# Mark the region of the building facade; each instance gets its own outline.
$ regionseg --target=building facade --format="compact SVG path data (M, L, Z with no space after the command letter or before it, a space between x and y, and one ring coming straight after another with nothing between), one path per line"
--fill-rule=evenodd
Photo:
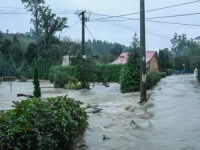
M156 51L146 51L146 70L148 71L152 71L150 70L154 69L159 71L159 67L158 56ZM125 64L127 62L128 58L128 52L122 52L117 59L113 62L110 64Z

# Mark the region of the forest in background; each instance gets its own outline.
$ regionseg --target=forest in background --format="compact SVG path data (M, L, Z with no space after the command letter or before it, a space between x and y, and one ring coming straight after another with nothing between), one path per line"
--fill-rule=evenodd
M24 64L30 67L34 60L38 58L37 53L37 46L35 38L33 31L28 32L24 33L11 33L7 30L6 34L0 31L0 69L11 69L17 73ZM51 44L51 48L46 49L41 41L39 45L40 49L40 58L49 61L56 62L56 64L62 64L62 56L67 55L73 56L77 56L82 53L82 46L80 40L74 40L69 37L60 38L56 36L53 36L54 40ZM118 43L110 43L106 41L97 40L93 39L95 40L90 40L86 41L85 51L87 56L99 55L99 62L105 63L109 63L115 60L119 55L122 51L127 51L129 47L127 47Z

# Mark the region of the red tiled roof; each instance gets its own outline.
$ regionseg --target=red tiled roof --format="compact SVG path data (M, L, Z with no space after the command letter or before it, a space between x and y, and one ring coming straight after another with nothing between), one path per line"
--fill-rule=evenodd
M128 52L122 52L118 58L113 62L110 64L123 64L127 62L128 56ZM146 63L149 62L156 52L157 51L146 51Z
M148 63L149 62L156 52L157 51L146 51L146 63Z

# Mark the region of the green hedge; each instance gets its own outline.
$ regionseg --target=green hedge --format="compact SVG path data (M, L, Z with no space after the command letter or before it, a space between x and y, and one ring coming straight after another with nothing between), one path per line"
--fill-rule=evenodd
M101 64L91 63L87 61L86 62L85 70L86 80L89 82L119 82L119 76L120 78L121 69L125 66L123 65L115 65ZM69 77L74 77L80 81L81 81L82 77L82 66L75 65L77 66L52 66L49 71L49 74L48 79L49 79L51 83L59 82L58 85L63 83L63 85L57 87L64 87L65 84L67 84L67 81Z
M3 78L0 78L0 85L1 83L2 81L3 83Z
M51 67L56 65L56 62L52 61L48 61L45 59L40 58L38 59L33 61L33 63L31 64L32 74L33 77L34 68L34 65L37 64L38 68L38 75L39 79L47 80L49 75L49 71Z
M165 72L161 72L161 77L163 78L167 76L167 73Z
M161 73L159 71L153 70L150 72L148 72L146 77L147 89L151 89L153 86L157 84L157 81L158 83L161 79Z
M87 120L88 116L84 108L80 107L82 103L73 99L64 97L57 97L53 98L48 98L42 99L36 98L23 100L20 102L14 102L14 109L8 110L0 110L0 147L2 150L6 149L15 150L64 150L71 149L73 145L74 140L82 136L88 124Z
M23 62L19 69L18 68L18 73L17 77L19 78L24 77L28 79L30 79L32 77L31 72L31 68L28 64L27 61L23 61Z
M97 67L97 82L119 82L119 80L122 68L125 66L121 64L119 65L114 65L102 64L98 64Z
M167 73L167 77L168 76L172 75L172 70L170 69L166 69L162 72L166 72Z
M55 78L57 77L55 76L59 76L57 75L62 73L64 75L70 76L72 77L76 77L77 79L77 70L76 72L77 68L74 66L52 66L49 71L48 80L50 80L51 83L53 83Z

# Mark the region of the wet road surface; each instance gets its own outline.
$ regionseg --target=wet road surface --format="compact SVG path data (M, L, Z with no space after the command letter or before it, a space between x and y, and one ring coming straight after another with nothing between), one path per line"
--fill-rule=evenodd
M152 101L153 99L154 106L147 110L154 115L148 120L151 122L151 126L149 126L148 131L143 132L143 131L136 134L140 139L136 146L137 149L163 149L170 150L174 149L179 150L196 150L200 149L200 92L200 88L199 84L193 75L179 75L175 76L171 76L163 79L156 87L153 94L151 96Z

